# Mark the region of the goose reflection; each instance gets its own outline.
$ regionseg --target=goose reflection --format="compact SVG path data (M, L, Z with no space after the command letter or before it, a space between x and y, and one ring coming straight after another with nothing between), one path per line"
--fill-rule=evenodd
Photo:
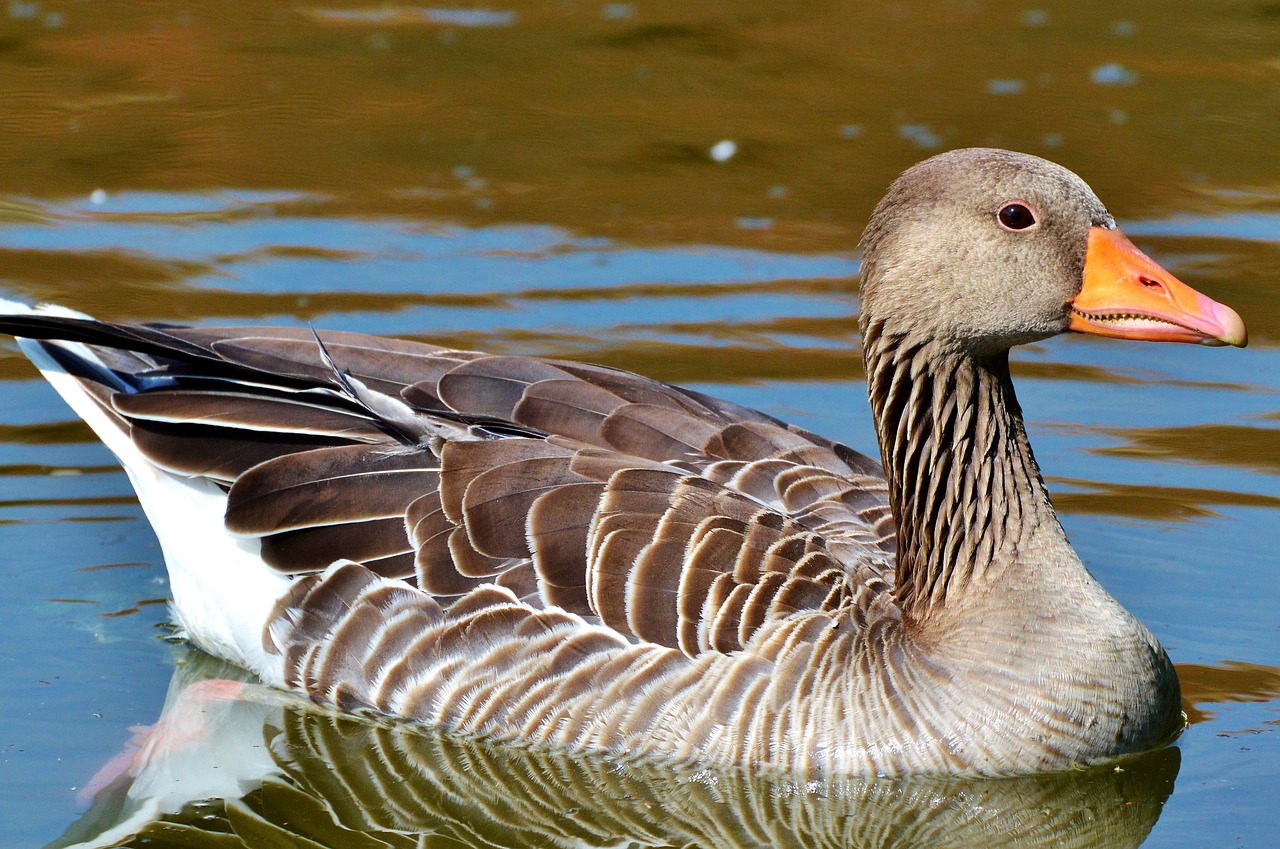
M904 849L908 847L1136 847L1146 839L1171 791L1180 765L1176 747L1090 770L1008 779L853 779L804 781L793 776L761 776L733 770L696 770L600 757L572 757L466 739L429 729L328 711L284 693L248 683L242 672L192 650L178 664L161 719L109 776L90 786L97 791L90 809L52 847L344 847L740 847L787 846Z

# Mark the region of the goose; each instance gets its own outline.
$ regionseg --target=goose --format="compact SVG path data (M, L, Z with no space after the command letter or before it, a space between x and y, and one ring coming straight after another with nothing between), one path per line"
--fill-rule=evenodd
M1126 339L1245 346L1241 317L1187 286L1131 245L1085 182L1063 167L1031 155L972 148L936 155L901 174L875 209L862 237L860 333L881 461L755 410L618 370L573 362L442 349L425 343L303 328L208 328L99 322L64 308L6 303L0 325L122 462L158 537L169 570L174 622L195 646L250 670L265 682L344 709L398 717L460 734L558 751L822 775L1008 775L1063 770L1161 746L1182 730L1178 681L1164 648L1086 570L1057 519L1028 441L1009 371L1009 349L1069 331Z

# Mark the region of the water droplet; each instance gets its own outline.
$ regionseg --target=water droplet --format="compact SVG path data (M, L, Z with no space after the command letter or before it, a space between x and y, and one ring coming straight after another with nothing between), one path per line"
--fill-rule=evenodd
M432 23L472 28L511 27L517 22L518 18L516 11L501 10L439 8L420 9L421 16Z
M941 146L941 139L928 124L905 124L898 128L898 137L914 142L917 147L925 149Z
M9 5L9 14L11 18L21 20L30 20L34 19L38 16L40 9L40 5L36 3L19 2L19 0L12 0Z
M986 87L987 93L994 95L1015 95L1021 93L1025 87L1024 81L1019 79L991 79L987 81Z
M736 155L738 148L736 142L727 139L718 142L710 148L709 154L712 160L721 163L726 162Z
M1118 63L1109 63L1094 68L1090 75L1091 79L1095 84L1111 86L1130 86L1136 84L1139 78L1137 73L1126 68Z

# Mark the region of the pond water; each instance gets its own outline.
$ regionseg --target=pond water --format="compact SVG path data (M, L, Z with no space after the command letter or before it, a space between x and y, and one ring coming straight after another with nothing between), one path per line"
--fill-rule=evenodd
M1138 244L1186 281L1243 314L1252 340L1244 351L1064 338L1019 350L1014 368L1032 439L1071 538L1096 577L1159 637L1179 667L1191 726L1173 749L1109 770L1015 782L836 783L812 787L735 774L669 774L639 766L548 758L331 716L268 694L206 704L212 750L239 764L236 782L198 782L137 845L258 845L301 833L319 845L818 845L1275 846L1280 834L1280 182L1280 9L1268 2L1065 3L524 2L418 6L378 3L13 2L0 7L0 295L66 304L106 319L299 324L408 336L466 348L567 357L623 367L744 403L874 453L856 336L857 236L877 197L903 167L950 146L999 145L1051 157L1085 176ZM0 560L7 591L0 595L0 845L31 846L82 839L124 814L93 778L185 683L233 674L165 640L167 586L158 548L122 472L8 341L0 344ZM204 777L232 768L208 754Z

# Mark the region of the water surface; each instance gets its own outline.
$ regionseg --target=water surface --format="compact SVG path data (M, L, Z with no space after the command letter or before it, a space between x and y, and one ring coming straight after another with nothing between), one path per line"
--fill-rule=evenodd
M0 9L0 295L60 302L108 319L295 324L395 334L469 348L571 357L628 368L751 405L874 453L856 340L856 237L875 200L900 169L945 147L993 143L1051 157L1083 174L1146 252L1247 318L1252 345L1242 352L1063 338L1018 351L1014 368L1036 451L1075 545L1099 580L1160 637L1179 667L1192 725L1172 752L1119 773L1005 788L975 786L796 788L721 776L716 808L692 779L631 768L617 793L594 792L609 768L463 747L436 737L408 748L564 778L564 811L601 845L710 845L789 837L818 844L948 845L911 799L979 800L990 811L1074 811L1078 845L1272 846L1280 836L1280 555L1280 160L1280 18L1267 3L675 3L528 2L488 5L14 2ZM6 682L0 717L0 843L27 847L55 840L85 809L77 796L139 726L157 720L180 654L164 640L167 588L158 549L122 472L8 343L0 344L0 535L7 592L0 596L0 658ZM286 819L324 799L325 740L393 733L275 704L248 723L274 756L241 808L183 809L184 834ZM443 829L455 843L481 845L512 826L466 777L439 772L458 803L388 823L352 808L342 827L382 834L391 825ZM778 832L744 827L741 812L763 799L800 799L763 818ZM697 822L643 812L623 796L710 812ZM1056 833L1027 821L1025 846ZM889 815L918 826L867 832Z

